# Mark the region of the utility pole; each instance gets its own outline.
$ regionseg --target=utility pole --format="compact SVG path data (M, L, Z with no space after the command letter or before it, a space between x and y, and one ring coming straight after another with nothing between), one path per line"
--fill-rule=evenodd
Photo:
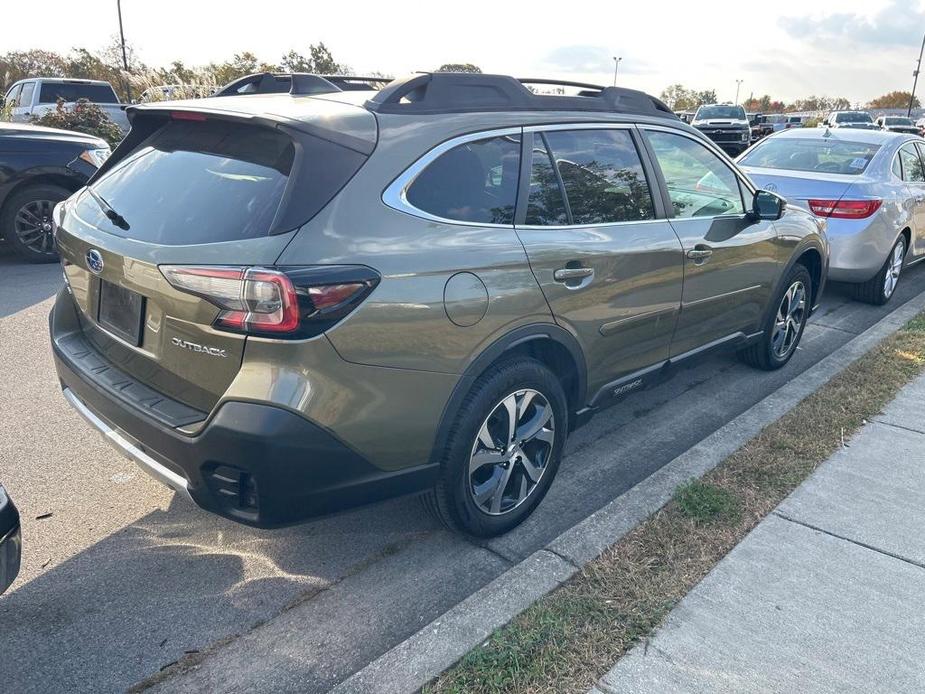
M123 26L121 8L121 0L117 0L117 7L122 55L123 59L123 64L125 72L129 72ZM131 87L129 81L123 78L123 81L125 85L128 102L132 101Z
M615 63L614 77L613 86L617 86L617 76L619 64L622 60L622 57L618 57L614 56L613 59Z
M739 97L739 93L741 85L741 84L745 81L741 79L737 79L736 82L737 86L736 90L735 105L738 105Z
M911 117L911 111L913 106L919 73L923 56L923 52L925 52L925 36L923 36L922 46L920 50L920 54L917 62L917 66L913 74L914 76L914 80L907 113L907 117Z

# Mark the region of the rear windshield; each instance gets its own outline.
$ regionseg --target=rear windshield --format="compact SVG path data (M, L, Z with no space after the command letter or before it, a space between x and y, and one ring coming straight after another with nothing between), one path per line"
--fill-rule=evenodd
M749 152L739 161L740 165L764 168L857 175L862 174L880 147L873 144L844 141L835 141L825 138L812 139L800 138L769 138Z
M889 125L910 126L915 126L911 118L899 117L886 117L884 120L885 124Z
M260 237L268 234L286 188L294 156L294 146L289 137L276 130L213 120L203 122L171 121L140 144L135 150L92 185L92 189L125 220L122 226L114 226L98 215L93 221L112 233L130 238L167 245L199 244Z
M41 87L40 94L40 103L56 103L58 98L62 98L65 102L72 102L83 99L96 103L118 103L118 100L111 86L107 85L71 83L54 83L44 82Z

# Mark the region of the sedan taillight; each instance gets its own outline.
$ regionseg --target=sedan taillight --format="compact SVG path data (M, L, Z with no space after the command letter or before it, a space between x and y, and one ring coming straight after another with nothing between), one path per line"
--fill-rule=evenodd
M213 324L217 328L236 332L273 337L307 338L321 333L353 310L379 284L379 275L369 268L348 266L322 266L311 268L285 268L206 266L161 266L160 270L169 283L178 290L201 297L221 309Z
M872 216L881 206L882 200L878 199L862 200L842 200L820 199L809 199L808 203L811 210L817 216L829 218L854 219L862 219Z

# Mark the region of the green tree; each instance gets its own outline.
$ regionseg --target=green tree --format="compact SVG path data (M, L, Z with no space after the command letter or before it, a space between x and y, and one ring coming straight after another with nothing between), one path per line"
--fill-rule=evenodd
M689 89L680 84L673 84L661 92L660 99L666 103L672 110L676 111L693 110L704 104L716 103L717 99L715 90L706 90L698 91Z
M474 73L482 73L482 70L474 64L470 63L448 63L440 66L435 72L451 72Z
M351 70L348 66L337 63L329 49L322 42L315 45L310 45L308 57L292 49L283 56L280 62L280 68L287 72L301 72L319 74L350 74Z
M28 51L15 51L0 55L0 79L5 87L14 82L29 77L56 77L66 75L67 69L67 60L59 54L51 51L39 50L30 50Z
M910 102L911 92L896 90L873 99L868 105L869 108L876 109L905 108L909 107ZM912 107L917 108L921 106L919 99L916 97L912 99Z

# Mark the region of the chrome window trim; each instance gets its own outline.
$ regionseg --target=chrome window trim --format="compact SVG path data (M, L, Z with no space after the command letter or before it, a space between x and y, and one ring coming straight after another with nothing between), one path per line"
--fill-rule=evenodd
M585 130L600 129L621 129L631 130L636 127L635 123L621 122L581 122L578 123L537 124L523 127L523 132L528 133L558 131Z
M451 138L434 147L414 162L389 184L381 196L382 202L388 207L415 217L443 224L484 228L493 228L514 229L514 224L502 224L455 220L434 215L412 205L407 198L407 191L424 169L440 156L453 148L473 141L513 135L523 136L523 127L517 127L480 131Z
M632 225L649 224L658 222L665 223L669 222L669 218L655 218L633 221L606 222L593 224L573 225L516 225L517 230L571 230L592 229L621 226Z

